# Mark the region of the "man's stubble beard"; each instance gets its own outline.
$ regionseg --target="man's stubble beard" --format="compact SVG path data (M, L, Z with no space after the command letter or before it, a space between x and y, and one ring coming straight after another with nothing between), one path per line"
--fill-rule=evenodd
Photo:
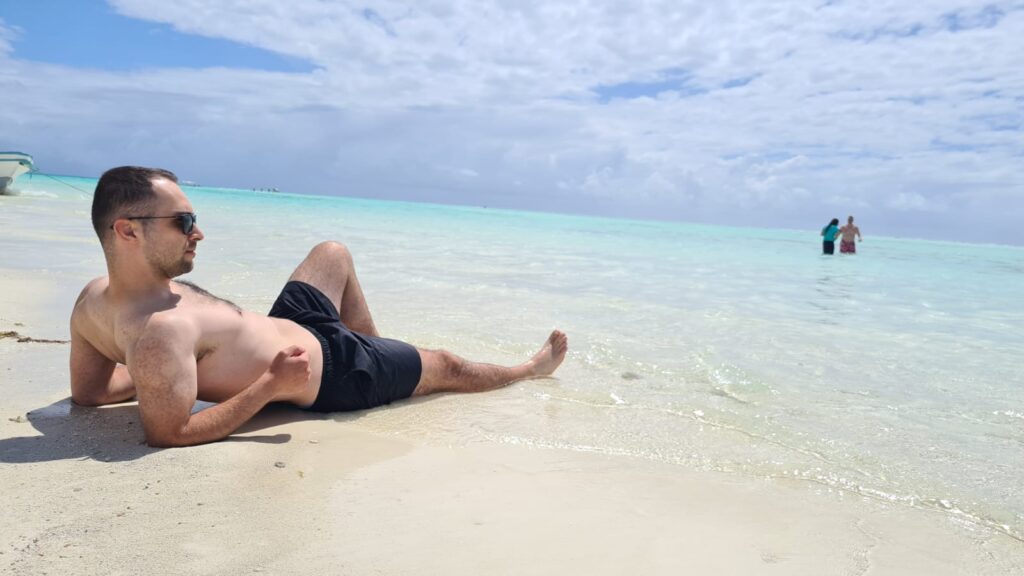
M169 279L175 278L191 272L194 267L193 263L182 260L174 263L159 265L157 265L157 269L165 276Z
M151 256L149 260L154 269L167 278L172 279L188 273L192 271L194 267L194 262L187 261L182 254L178 259L167 259L159 257Z

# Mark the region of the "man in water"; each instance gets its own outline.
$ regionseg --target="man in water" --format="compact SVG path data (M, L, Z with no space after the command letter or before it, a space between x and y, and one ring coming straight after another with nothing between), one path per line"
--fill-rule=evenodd
M863 241L859 229L854 223L854 217L850 214L847 224L840 229L841 240L840 245L840 254L856 254L856 244L854 238L856 237L857 241Z
M470 362L446 351L421 349L379 336L360 286L350 252L341 244L327 241L316 246L294 272L267 316L246 311L187 282L171 280L192 270L198 243L204 238L192 206L170 171L124 166L106 171L98 182L92 205L92 221L106 257L108 275L89 281L77 300L71 318L71 390L74 403L93 406L137 399L147 442L153 446L184 446L216 441L230 434L270 402L289 402L310 411L325 412L366 409L398 399L444 391L469 392L496 389L517 380L549 376L563 362L568 346L566 334L555 330L529 361L509 367ZM195 400L218 403L193 414Z

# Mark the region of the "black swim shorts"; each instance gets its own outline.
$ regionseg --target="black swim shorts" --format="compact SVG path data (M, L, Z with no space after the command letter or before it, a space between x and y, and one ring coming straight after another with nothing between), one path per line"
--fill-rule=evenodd
M268 316L292 320L310 331L321 344L324 359L320 390L315 401L307 410L322 412L347 411L372 408L411 396L420 379L422 368L419 352L413 346L396 340L362 335L349 330L341 321L337 309L328 297L312 285L298 281L289 281L271 308Z

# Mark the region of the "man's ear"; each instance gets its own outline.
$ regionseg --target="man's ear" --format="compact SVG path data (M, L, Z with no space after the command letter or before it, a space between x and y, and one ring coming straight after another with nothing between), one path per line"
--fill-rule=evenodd
M126 240L134 240L137 238L135 225L132 221L125 219L117 219L112 226L116 237Z

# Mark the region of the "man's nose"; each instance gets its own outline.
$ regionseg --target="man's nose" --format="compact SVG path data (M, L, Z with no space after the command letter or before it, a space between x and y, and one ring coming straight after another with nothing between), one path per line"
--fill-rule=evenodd
M204 240L205 236L200 227L196 224L194 226L190 237L196 241Z

